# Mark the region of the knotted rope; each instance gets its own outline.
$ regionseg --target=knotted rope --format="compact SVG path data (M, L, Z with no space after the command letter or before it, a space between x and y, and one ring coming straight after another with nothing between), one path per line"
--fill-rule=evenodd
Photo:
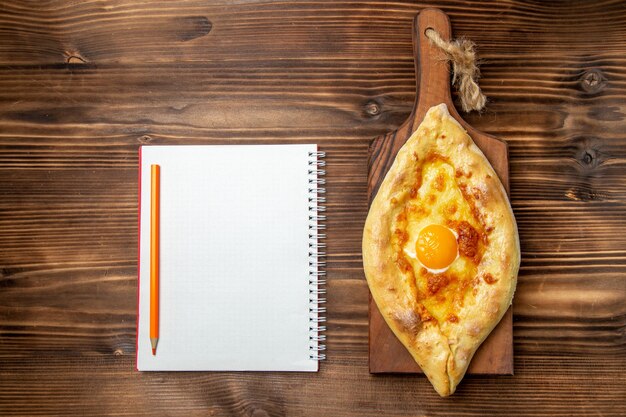
M486 103L486 98L477 83L480 73L478 66L474 43L465 39L461 39L449 42L443 40L439 34L430 27L425 33L431 42L445 52L447 59L451 61L453 66L453 74L452 83L456 86L463 110L467 112L474 110L479 111L483 109Z

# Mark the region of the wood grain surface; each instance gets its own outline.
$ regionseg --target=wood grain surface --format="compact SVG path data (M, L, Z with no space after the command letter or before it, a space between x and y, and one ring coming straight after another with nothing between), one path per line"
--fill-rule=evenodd
M422 375L369 375L367 333L368 290L363 275L360 250L361 231L367 211L367 157L371 139L398 128L411 112L416 92L411 39L411 20L426 4L412 1L174 1L4 1L0 3L0 415L123 416L277 416L550 415L626 415L626 113L626 4L622 1L438 1L430 3L449 14L455 34L476 41L483 62L481 85L490 102L482 114L462 115L473 127L506 140L509 146L511 199L521 235L522 263L514 305L515 376L469 376L451 398L441 399ZM140 144L279 142L317 142L328 155L328 359L317 374L281 373L139 373L134 370L136 290L137 148Z
M394 161L397 152L418 128L428 110L434 106L444 103L453 118L463 126L490 162L508 193L509 187L508 152L506 143L499 139L475 129L464 121L455 109L451 94L450 66L441 50L430 42L425 33L427 29L434 29L444 41L452 40L452 30L449 17L440 9L432 8L425 8L414 18L412 31L417 91L414 107L408 118L398 129L374 139L370 146L368 178L368 198L371 202ZM386 323L370 292L369 303L369 368L372 373L402 372L411 373L423 373L408 351L396 337ZM513 374L512 306L510 307L497 325L476 352L467 370L467 374Z

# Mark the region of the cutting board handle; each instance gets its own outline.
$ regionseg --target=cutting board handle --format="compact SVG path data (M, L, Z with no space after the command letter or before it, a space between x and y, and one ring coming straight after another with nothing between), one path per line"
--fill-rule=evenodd
M417 79L416 88L416 97L412 111L407 120L399 126L397 130L378 137L373 140L369 150L369 181L370 200L375 195L386 173L391 166L398 151L406 141L418 128L428 110L433 106L443 103L447 105L450 115L460 123L487 157L502 180L504 186L508 191L508 169L507 144L501 140L477 130L464 121L457 111L453 103L451 93L449 64L443 51L431 43L425 32L429 28L435 29L444 41L449 41L451 37L451 25L449 17L440 9L432 8L424 8L415 18L413 22L413 46L415 61L415 71Z
M450 112L457 120L461 118L456 112L452 101L450 87L450 75L449 64L443 51L431 42L425 33L427 29L431 28L438 32L444 41L449 41L451 37L451 25L449 17L440 9L432 8L424 8L415 18L413 26L413 44L415 59L415 69L417 76L417 98L415 102L414 119L417 123L413 123L413 130L417 129L427 110L433 106L443 103L447 105Z

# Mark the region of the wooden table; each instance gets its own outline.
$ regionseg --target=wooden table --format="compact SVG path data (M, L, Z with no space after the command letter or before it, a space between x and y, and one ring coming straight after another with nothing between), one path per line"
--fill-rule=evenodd
M507 140L510 146L511 196L522 243L522 263L514 306L515 377L467 377L452 398L440 399L423 376L369 375L367 363L367 290L360 257L361 232L367 210L367 153L370 139L400 125L410 112L415 95L410 22L423 5L410 2L285 2L11 1L0 4L0 415L167 415L174 416L249 415L387 416L396 415L626 415L626 2L445 1L433 4L450 14L454 32L476 41L483 61L481 84L490 101L484 113L464 116L474 127ZM139 373L134 370L137 232L137 147L141 145L260 142L318 142L328 155L328 359L317 374L267 373Z

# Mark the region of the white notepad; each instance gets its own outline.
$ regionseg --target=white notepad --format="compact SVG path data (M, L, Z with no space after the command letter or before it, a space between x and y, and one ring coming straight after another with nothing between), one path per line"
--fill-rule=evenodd
M319 189L321 160L316 145L292 145L145 146L140 150L139 289L137 337L137 370L142 371L317 371L320 355L319 307L318 252ZM156 356L152 355L149 337L150 315L150 164L160 164L160 316L159 339Z

